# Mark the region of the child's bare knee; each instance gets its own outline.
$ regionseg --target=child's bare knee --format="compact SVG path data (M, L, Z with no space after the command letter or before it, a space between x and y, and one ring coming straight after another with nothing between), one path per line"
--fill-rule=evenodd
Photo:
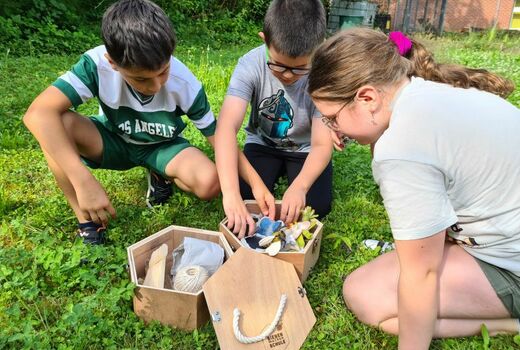
M362 322L376 327L380 323L379 316L380 316L376 309L377 307L377 301L373 299L373 293L370 292L371 286L366 279L366 275L363 270L363 268L359 268L351 273L344 281L343 290L343 295L347 308Z
M220 188L218 184L218 182L210 187L207 187L204 192L202 192L199 196L200 199L205 200L211 200L218 196L218 195L220 192Z
M219 195L220 191L220 187L216 170L214 174L206 174L206 176L200 178L198 182L197 189L195 194L202 200L210 200L214 198Z
M349 310L356 314L355 310L358 310L359 296L361 285L359 285L358 280L355 276L357 269L347 276L344 282L343 287L343 297L346 305Z

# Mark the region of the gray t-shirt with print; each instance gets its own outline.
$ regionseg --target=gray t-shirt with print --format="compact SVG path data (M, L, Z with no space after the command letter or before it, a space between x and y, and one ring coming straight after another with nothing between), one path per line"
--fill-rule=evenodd
M237 96L251 103L251 113L246 129L247 134L246 143L255 143L286 151L308 152L310 147L312 117L319 117L320 115L307 92L308 75L304 76L290 86L283 85L272 73L267 64L267 51L265 45L261 45L240 58L229 83L227 95Z

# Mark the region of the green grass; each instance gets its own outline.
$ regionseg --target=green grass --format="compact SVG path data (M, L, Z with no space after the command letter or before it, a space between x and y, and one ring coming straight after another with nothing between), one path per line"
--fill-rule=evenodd
M210 324L195 332L183 332L156 324L146 325L133 314L131 300L133 289L126 272L126 247L171 224L182 225L214 230L223 216L220 199L203 202L178 190L168 204L150 211L144 204L145 172L138 168L125 172L93 171L106 188L118 212L118 218L110 224L111 244L101 247L87 247L74 242L75 219L47 167L38 145L21 123L21 117L34 97L74 63L77 57L53 56L13 58L0 56L0 118L0 348L115 349L125 348L150 349L214 349L218 347L216 337ZM305 284L317 322L304 345L304 349L379 349L396 347L397 338L363 325L345 308L341 295L342 280L348 273L376 256L375 252L358 249L359 243L366 238L392 239L387 218L376 186L371 177L369 150L365 147L353 145L344 152L334 154L334 199L333 210L326 220L320 260ZM520 85L519 39L476 39L471 36L446 39L423 38L434 47L438 59L487 68L504 74ZM228 80L238 57L250 48L233 46L221 51L180 47L178 55L204 83L214 111L218 111L224 97ZM485 345L482 336L462 339L434 340L431 349L483 349ZM490 338L490 349L510 349L517 346L511 336ZM212 156L212 152L199 133L190 127L187 134L191 141ZM84 256L103 258L101 264L80 265L80 259ZM90 103L81 107L80 112L87 114L97 113L96 103ZM520 106L520 96L518 89L509 99Z

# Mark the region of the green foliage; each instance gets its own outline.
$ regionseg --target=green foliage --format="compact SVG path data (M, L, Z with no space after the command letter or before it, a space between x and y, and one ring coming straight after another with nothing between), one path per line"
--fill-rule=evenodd
M25 18L17 15L9 18L0 17L0 35L1 41L0 48L1 52L6 52L12 55L34 55L43 53L56 54L79 52L85 51L100 44L100 40L98 36L89 31L80 30L74 31L65 28L61 28L50 19L40 22L30 18Z
M0 10L0 52L16 56L44 54L78 54L101 43L99 29L103 12L113 1L99 0L99 3L83 2L76 0L64 2L53 0L22 0L18 2L10 2ZM207 46L214 48L221 48L229 44L251 43L257 32L261 30L261 22L270 0L248 0L244 1L228 0L221 1L211 0L160 0L156 3L163 8L172 21L181 45L187 42L198 47Z
M489 350L490 341L490 337L489 332L485 324L482 324L481 327L481 331L483 342L482 347L483 345L483 350Z
M236 13L225 11L212 14L202 14L195 20L186 19L173 21L176 27L177 35L180 45L187 43L201 47L210 47L214 49L220 49L225 47L230 44L239 44L250 43L256 39L256 35L261 29L260 25L245 18L244 12Z
M0 348L13 349L217 349L218 341L210 323L193 333L174 330L156 323L146 325L133 314L131 298L134 286L130 283L125 266L127 262L126 247L171 224L215 230L224 215L219 198L206 203L177 189L167 205L149 210L144 203L146 184L144 170L139 168L123 172L101 170L93 172L105 188L119 216L109 224L109 244L103 247L86 247L74 241L75 219L48 169L37 143L21 123L21 118L34 97L77 61L78 55L43 55L22 57L0 54L0 76L9 78L0 81L0 180ZM368 147L352 144L343 152L336 152L334 156L334 197L333 210L324 222L324 237L319 260L305 285L317 322L303 346L304 349L397 349L397 338L361 324L345 307L342 297L343 278L353 270L376 257L378 252L360 248L361 240L368 238L391 240L390 228L378 190L371 176L370 155ZM228 81L238 58L259 42L252 36L246 46L231 45L222 50L186 42L179 46L178 56L204 84L213 110L217 113L224 97ZM475 46L469 49L462 38L428 38L439 59L484 67L504 74L520 85L520 62L512 42L517 39L509 37L510 47L502 50L499 45L480 49ZM484 338L480 336L462 339L434 340L430 348L435 350L446 349L455 350L482 349ZM213 151L191 123L184 135L211 157ZM508 336L492 338L492 349L502 350L518 347L519 339ZM81 114L97 113L97 104L93 101L78 109ZM280 182L277 187L278 198L286 186L286 182ZM511 101L520 107L520 96L512 94ZM245 136L242 132L238 138L242 144Z
M514 338L514 343L518 346L520 346L520 335L515 335Z
M175 20L197 19L204 16L216 18L223 12L241 14L244 20L249 21L258 22L262 21L266 10L271 0L187 0L180 0L173 2L169 0L159 0L155 2L160 6L171 16L175 23L179 22Z
M12 55L32 55L44 53L59 54L85 51L89 48L98 45L100 41L98 35L87 22L90 18L88 5L79 1L73 1L63 2L55 0L22 0L15 2L10 2L0 10L0 52L8 52Z
M21 0L0 6L0 53L5 52L17 56L44 54L78 54L101 43L99 29L103 12L115 1L98 0L94 2L75 0L62 1L54 0ZM200 47L223 48L230 44L253 44L256 40L256 35L261 29L265 12L271 0L157 0L156 3L164 9L172 21L181 45L188 43Z
M518 42L520 39L520 32L509 30L501 30L494 28L483 31L474 31L467 33L445 33L442 37L448 39L455 43L464 47L480 50L487 49L518 49Z

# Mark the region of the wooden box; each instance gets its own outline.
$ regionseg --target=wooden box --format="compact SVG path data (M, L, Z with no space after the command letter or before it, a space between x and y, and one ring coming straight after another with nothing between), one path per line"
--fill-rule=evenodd
M275 259L247 248L242 247L202 286L221 350L296 350L300 348L316 321L305 291L292 264L286 262L279 259Z
M209 241L219 244L224 250L224 262L234 253L221 233L217 232L172 225L128 247L129 270L131 281L137 285L133 301L135 313L146 322L156 320L164 324L186 330L192 330L206 323L210 319L205 299L202 290L197 293L192 293L177 291L170 289L171 285L170 271L172 266L172 253L183 241L184 237L190 237ZM139 278L145 279L145 266L153 251L164 243L168 245L168 254L166 264L165 289L139 285Z
M323 225L320 221L317 221L317 225L312 228L311 232L313 235L312 239L307 242L303 252L280 252L274 257L293 264L302 283L306 280L312 267L315 265L319 257ZM225 219L219 224L219 229L224 235L226 239L234 251L243 246L235 234L226 227L227 219ZM246 206L250 213L261 213L256 201L250 200L245 201ZM276 201L276 214L275 218L278 219L280 215L281 205L281 201Z

